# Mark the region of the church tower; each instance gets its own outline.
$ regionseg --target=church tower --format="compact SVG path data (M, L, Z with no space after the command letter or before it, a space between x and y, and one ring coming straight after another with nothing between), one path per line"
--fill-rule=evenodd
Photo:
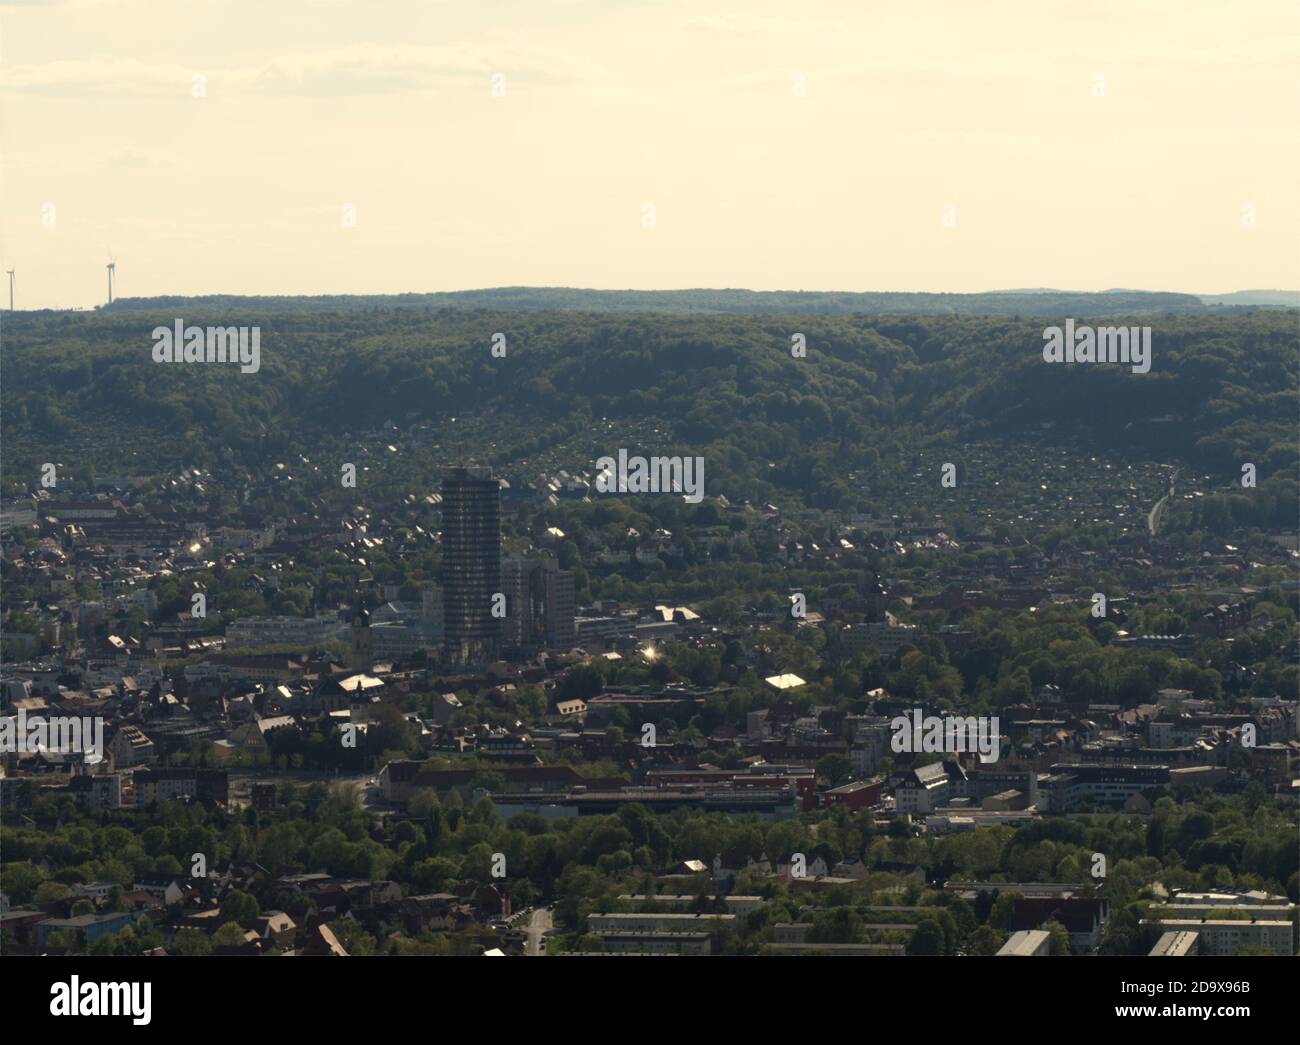
M359 607L352 620L350 649L348 660L349 667L355 671L369 670L373 664L373 650L370 626L370 615L366 609Z

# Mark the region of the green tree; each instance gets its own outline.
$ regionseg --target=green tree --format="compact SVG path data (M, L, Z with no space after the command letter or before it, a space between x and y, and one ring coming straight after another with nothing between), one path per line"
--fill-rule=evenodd
M1049 934L1049 953L1053 956L1070 956L1070 949L1068 932L1059 922L1052 920L1045 924L1045 929Z
M229 921L247 922L260 916L260 906L253 896L238 889L231 888L223 899L220 908L221 917Z
M1005 936L989 925L983 925L977 927L968 937L966 945L966 951L969 955L980 956L986 956L995 955L1005 942Z
M184 956L203 956L212 955L213 941L205 934L197 929L183 928L176 932L173 942L173 950L176 954ZM239 937L242 942L242 930Z
M906 950L909 955L939 955L944 953L945 945L945 936L943 930L937 921L929 917L923 917L917 924L916 928L909 938Z
M245 931L236 921L228 921L218 928L212 938L212 947L239 947L245 944Z

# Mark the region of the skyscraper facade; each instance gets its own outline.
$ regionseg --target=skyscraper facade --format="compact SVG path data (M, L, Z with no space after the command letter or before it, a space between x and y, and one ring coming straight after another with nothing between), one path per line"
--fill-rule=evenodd
M504 623L504 641L526 654L542 648L567 651L576 643L574 577L571 572L559 569L555 559L530 560L519 556L510 556L502 561L502 591L506 594L507 614Z
M449 663L460 665L481 664L498 657L503 622L492 614L493 596L500 592L501 519L499 483L488 467L453 467L445 473L442 484L442 566L444 654Z

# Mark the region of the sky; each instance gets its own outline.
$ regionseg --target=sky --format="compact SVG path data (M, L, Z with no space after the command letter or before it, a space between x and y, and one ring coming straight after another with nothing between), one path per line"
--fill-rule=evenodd
M14 269L18 308L92 307L106 300L106 261L116 261L117 295L401 293L507 286L965 292L1038 286L1097 291L1116 287L1213 293L1250 288L1300 289L1300 5L1291 0L1068 0L808 0L62 0L0 0L0 265Z

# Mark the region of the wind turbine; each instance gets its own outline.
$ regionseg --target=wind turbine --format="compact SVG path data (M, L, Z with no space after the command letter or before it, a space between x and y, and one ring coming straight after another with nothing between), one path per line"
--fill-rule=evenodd
M5 271L7 273L9 285L10 309L11 313L14 309L14 283L15 269L10 269Z
M113 300L113 283L115 271L115 262L110 254L110 262L106 265L108 276L108 304L111 305Z

